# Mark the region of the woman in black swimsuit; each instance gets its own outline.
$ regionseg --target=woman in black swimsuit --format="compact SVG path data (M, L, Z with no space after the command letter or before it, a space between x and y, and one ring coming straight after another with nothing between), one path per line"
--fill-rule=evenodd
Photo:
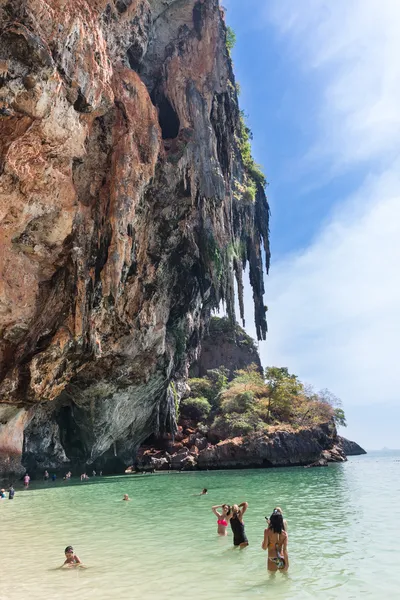
M247 502L240 503L242 504L232 506L232 515L230 519L230 523L233 534L233 542L235 547L245 548L249 544L245 532L244 527L243 516L249 506Z

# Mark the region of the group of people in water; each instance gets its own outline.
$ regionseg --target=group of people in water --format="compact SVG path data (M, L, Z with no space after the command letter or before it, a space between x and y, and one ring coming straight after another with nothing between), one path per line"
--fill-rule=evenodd
M262 549L268 552L267 569L272 572L280 571L285 572L289 569L287 524L280 507L276 507L269 518L265 517L267 521L267 526L264 531L264 537L261 545ZM249 544L245 531L244 516L248 508L247 501L240 504L225 504L212 506L212 511L217 518L217 535L227 537L229 524L233 534L233 544L235 548L245 549ZM65 561L60 568L85 567L79 557L75 554L72 546L68 546L65 550ZM9 499L14 499L15 489L10 485L9 494ZM24 488L29 486L30 478L27 473L24 478ZM208 491L205 487L197 496L207 495ZM0 489L0 499L6 498L4 489ZM122 500L127 501L132 500L125 493ZM89 478L86 473L80 477L81 481ZM49 474L45 470L44 480L49 480ZM68 472L64 479L70 479L72 473ZM92 476L96 476L95 471Z
M9 487L8 494L8 498L9 500L13 500L14 499L15 491L13 486L12 485ZM4 488L0 490L0 499L6 499L6 492Z
M268 524L264 531L264 537L261 545L262 549L268 552L267 568L271 572L281 571L285 572L289 569L287 523L283 516L281 507L276 507L269 518L265 517ZM238 505L230 505L226 504L213 506L212 511L217 518L217 534L220 536L227 536L229 524L233 533L233 546L242 549L249 545L245 530L243 517L248 507L248 502L243 502ZM65 550L65 561L60 568L71 568L80 567L85 568L85 566L75 553L72 546L68 546ZM128 494L124 494L122 501L130 501ZM205 488L199 495L204 495L208 493Z
M289 567L288 551L287 548L288 544L287 523L280 507L276 507L270 517L265 517L269 526L264 531L264 537L261 546L263 550L268 551L268 562L267 567L270 572L282 571L287 571ZM245 530L243 517L248 507L247 501L240 504L229 505L227 504L212 506L212 510L217 518L217 532L219 536L224 536L228 535L228 526L230 525L233 535L233 545L242 549L249 545Z

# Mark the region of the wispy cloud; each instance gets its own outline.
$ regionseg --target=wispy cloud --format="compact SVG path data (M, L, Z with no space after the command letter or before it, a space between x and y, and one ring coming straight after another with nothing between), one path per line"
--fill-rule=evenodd
M368 406L387 403L394 414L400 415L400 394L398 390L398 364L400 332L400 143L400 37L397 32L400 19L400 3L396 0L273 0L265 5L265 17L274 24L282 43L282 51L288 53L292 62L318 92L315 101L317 116L315 139L305 153L314 166L322 165L318 177L330 180L333 171L354 171L359 179L358 191L339 199L329 218L321 224L319 233L301 253L292 255L273 263L267 291L270 333L261 350L264 364L284 365L318 387L328 387L343 399L353 417L358 406L357 436L363 428L366 437L360 441L371 447L378 445L370 439L374 426ZM378 435L381 445L400 445L397 426L389 422Z
M361 161L383 161L388 154L393 157L398 151L400 132L400 37L397 32L400 19L400 3L396 0L304 0L275 0L266 4L265 17L272 22L288 46L294 61L314 79L318 78L321 91L318 119L320 135L311 151L314 158L329 158L339 165L348 166Z

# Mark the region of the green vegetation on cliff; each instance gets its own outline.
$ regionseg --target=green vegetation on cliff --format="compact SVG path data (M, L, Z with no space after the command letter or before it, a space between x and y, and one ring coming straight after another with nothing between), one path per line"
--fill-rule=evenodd
M244 436L257 432L267 432L275 428L289 427L295 430L326 423L332 420L341 425L345 425L345 416L338 399L327 390L316 392L283 367L267 367L263 374L255 364L248 368L236 371L232 380L228 381L227 372L223 367L209 371L205 377L189 379L189 384L192 394L181 403L181 414L183 419L188 418L199 424L204 431L214 438L225 439L237 436Z

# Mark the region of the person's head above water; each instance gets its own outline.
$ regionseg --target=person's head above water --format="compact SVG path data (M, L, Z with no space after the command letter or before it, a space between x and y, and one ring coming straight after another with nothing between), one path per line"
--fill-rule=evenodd
M280 534L283 530L284 532L284 523L282 514L280 513L275 509L269 520L269 528L272 529L275 533L279 533Z
M224 514L229 515L231 511L231 507L227 504L223 504L225 505L222 505L222 509L224 513Z
M67 546L65 549L65 555L71 555L69 554L73 555L74 553L73 547L71 546Z
M207 488L204 488L201 493L203 495L208 493L208 492Z
M124 500L129 500L129 498L128 494L124 494L123 499Z

